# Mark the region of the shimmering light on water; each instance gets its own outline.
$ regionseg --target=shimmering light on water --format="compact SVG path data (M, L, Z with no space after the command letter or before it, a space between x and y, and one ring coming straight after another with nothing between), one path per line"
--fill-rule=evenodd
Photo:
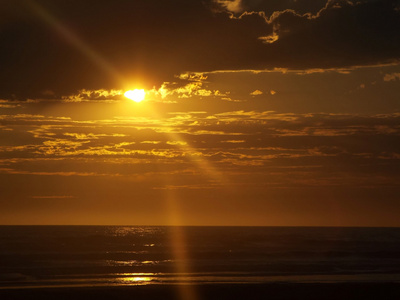
M298 282L379 282L400 282L400 228L335 228L203 227L89 226L0 226L0 289L10 288L70 286L114 286L164 284L178 285L179 300L196 300L196 284L235 283Z

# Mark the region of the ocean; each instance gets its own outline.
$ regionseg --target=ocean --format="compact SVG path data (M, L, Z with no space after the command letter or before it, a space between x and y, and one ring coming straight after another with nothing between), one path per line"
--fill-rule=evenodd
M374 282L400 282L400 228L287 227L174 227L152 226L0 226L0 290L13 289L59 287L76 287L187 284L245 284L277 282L283 283Z

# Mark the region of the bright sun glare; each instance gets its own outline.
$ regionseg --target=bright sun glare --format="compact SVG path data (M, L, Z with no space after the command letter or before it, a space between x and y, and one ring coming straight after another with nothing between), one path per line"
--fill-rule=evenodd
M140 102L144 100L146 94L144 90L142 89L135 89L133 90L125 91L124 96L136 102Z

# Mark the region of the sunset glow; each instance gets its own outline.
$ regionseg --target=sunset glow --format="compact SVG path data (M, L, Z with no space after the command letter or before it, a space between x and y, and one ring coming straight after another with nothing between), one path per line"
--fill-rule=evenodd
M400 0L111 0L5 0L0 5L0 241L0 299L115 299L156 300L352 299L375 300L391 294L386 300L400 300L400 43Z
M0 219L2 224L66 224L292 226L400 226L400 113L400 38L400 6L397 1L353 0L278 1L210 0L99 1L57 0L10 1L0 6L2 39L0 54Z

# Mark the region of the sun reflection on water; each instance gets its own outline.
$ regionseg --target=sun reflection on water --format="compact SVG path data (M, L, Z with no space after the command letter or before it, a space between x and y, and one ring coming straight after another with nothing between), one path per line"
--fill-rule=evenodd
M122 279L126 283L139 283L151 281L151 278L147 277L127 277Z
M151 276L142 276L145 275L154 275L152 274L147 273L139 274L141 273L136 274L128 273L123 273L118 275L123 276L117 279L123 284L125 284L130 285L128 284L135 285L142 285L150 283L154 278Z

